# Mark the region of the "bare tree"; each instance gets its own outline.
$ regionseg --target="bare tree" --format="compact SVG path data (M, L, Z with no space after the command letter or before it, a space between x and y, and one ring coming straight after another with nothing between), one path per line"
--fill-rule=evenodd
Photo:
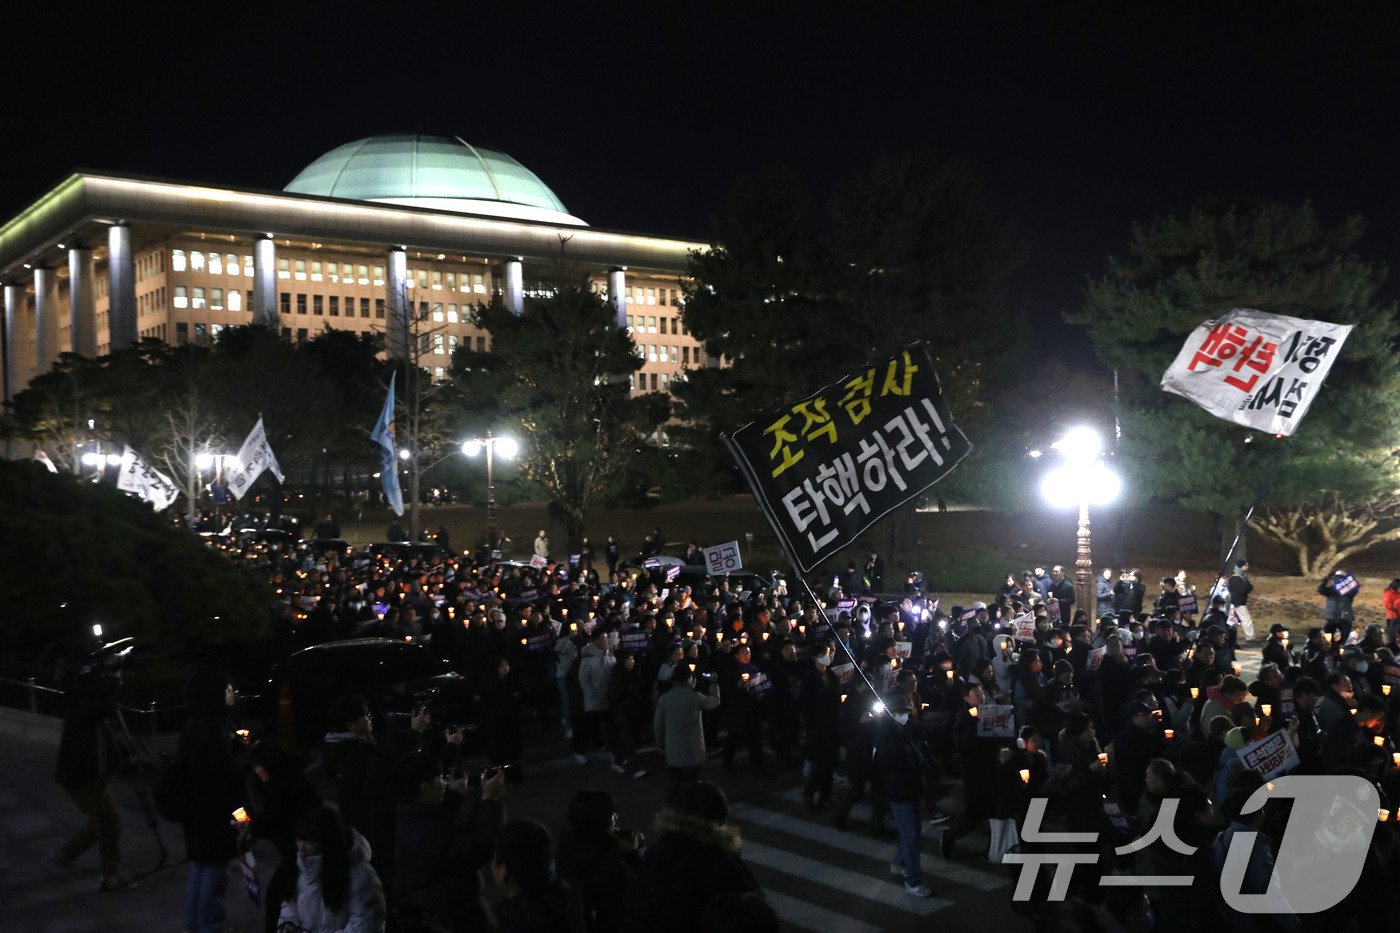
M1300 573L1310 577L1332 572L1350 556L1364 552L1383 543L1400 540L1400 496L1393 495L1368 503L1347 503L1334 496L1329 496L1320 501L1271 506L1252 520L1253 526L1267 537L1289 548L1294 555Z

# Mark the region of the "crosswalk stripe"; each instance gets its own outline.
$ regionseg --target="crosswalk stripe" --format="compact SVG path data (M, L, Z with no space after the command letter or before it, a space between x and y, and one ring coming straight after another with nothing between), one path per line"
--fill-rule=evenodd
M765 899L783 921L821 933L879 933L884 928L868 924L843 914L816 906L804 900L771 890L765 890Z
M844 867L835 866L786 851L745 840L741 853L743 859L833 889L922 917L952 906L952 901L936 897L920 898L907 894L901 884L877 881ZM820 928L826 930L824 923Z
M893 857L895 850L894 842L884 842L837 830L750 804L737 804L730 807L730 813L735 819L827 845L842 850L885 861ZM990 891L1010 884L1008 879L992 872L980 870L949 861L942 861L933 869L928 868L928 860L923 860L924 873L938 879L944 879L984 891Z

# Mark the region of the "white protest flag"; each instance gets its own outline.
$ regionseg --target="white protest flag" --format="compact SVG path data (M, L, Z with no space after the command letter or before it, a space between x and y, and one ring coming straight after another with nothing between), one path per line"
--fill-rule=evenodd
M283 475L266 437L262 418L260 417L240 449L236 463L230 469L226 463L229 487L237 499L241 500L253 483L265 469L270 469L279 481L283 482Z
M1353 326L1307 320L1249 309L1234 309L1218 320L1207 321L1194 330L1161 381L1162 390L1186 397L1217 417L1248 427L1278 435L1293 435L1325 379Z
M168 477L145 462L128 444L124 449L118 474L117 485L120 490L135 493L147 501L158 511L164 510L178 497L179 491L175 483Z

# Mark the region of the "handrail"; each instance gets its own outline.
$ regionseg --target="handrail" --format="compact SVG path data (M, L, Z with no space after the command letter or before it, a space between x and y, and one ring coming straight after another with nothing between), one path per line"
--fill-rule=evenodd
M40 709L42 697L62 697L66 695L66 690L39 684L34 676L21 681L13 678L0 677L0 706L16 709L25 709L33 715L49 715ZM187 709L184 705L159 706L156 702L152 701L144 707L137 707L121 704L117 706L125 713L146 717L149 735L153 738L159 735L159 723L161 714ZM17 704L10 694L9 687L19 688L24 692L25 700L22 704Z

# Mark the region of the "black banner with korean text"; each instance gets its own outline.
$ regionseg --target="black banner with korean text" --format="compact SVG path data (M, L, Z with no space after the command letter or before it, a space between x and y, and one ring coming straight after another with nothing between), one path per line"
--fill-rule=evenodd
M947 475L972 447L953 421L926 347L916 342L890 358L861 368L798 403L767 413L737 430L728 439L729 446L790 559L805 573L847 546L876 521Z

